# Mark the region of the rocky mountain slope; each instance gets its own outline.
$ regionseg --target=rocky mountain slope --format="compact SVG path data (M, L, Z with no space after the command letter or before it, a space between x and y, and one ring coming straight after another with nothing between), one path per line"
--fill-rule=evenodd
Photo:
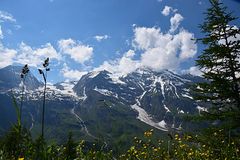
M64 139L70 130L79 138L90 140L104 139L105 142L123 141L134 135L141 133L145 130L150 128L154 128L159 132L164 133L173 130L179 131L185 127L181 115L197 113L201 109L193 99L191 95L190 87L192 83L203 80L201 78L189 75L183 75L181 76L167 70L156 72L146 68L142 68L124 76L117 76L107 71L91 72L85 75L77 82L65 82L47 85L46 120L46 134L49 139ZM1 104L0 113L1 121L0 125L3 130L9 127L10 124L16 120L13 107L11 107L11 97L12 93L20 101L21 90L19 87L20 81L20 71L19 67L9 66L0 70L0 74L5 76L0 77L0 100ZM36 136L40 130L43 85L30 72L26 80L26 87L23 110L24 123Z

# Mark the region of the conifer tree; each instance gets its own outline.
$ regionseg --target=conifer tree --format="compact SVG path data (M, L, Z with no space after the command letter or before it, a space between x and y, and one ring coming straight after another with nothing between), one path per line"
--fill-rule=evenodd
M205 19L203 23L200 27L205 36L199 40L207 47L203 51L203 52L198 58L196 62L199 67L203 73L203 77L208 80L208 82L198 83L196 89L196 99L200 101L210 102L211 106L208 111L204 113L205 117L215 120L220 120L225 121L226 119L230 120L229 119L240 122L240 54L240 29L233 23L238 19L232 16L232 13L227 12L227 8L221 3L217 0L210 0L211 6L204 15L206 15Z

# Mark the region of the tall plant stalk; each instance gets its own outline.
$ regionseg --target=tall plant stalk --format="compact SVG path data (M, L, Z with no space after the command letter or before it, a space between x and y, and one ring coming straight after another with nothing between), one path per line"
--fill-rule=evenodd
M22 121L22 110L23 106L24 92L24 87L25 89L24 85L25 79L24 77L22 81L22 86L21 97L20 110L20 121Z
M25 85L25 81L27 74L29 71L28 65L26 64L22 69L22 71L20 75L21 79L22 79L21 83L22 83L21 99L20 108L20 116L19 114L20 118L20 125L22 121L22 113L23 103L24 97Z
M42 74L44 81L44 85L43 100L42 115L42 127L41 132L41 136L44 140L44 135L45 119L45 112L46 96L46 92L47 78L46 80L47 76L47 72L50 71L50 68L48 67L49 63L49 58L48 58L44 61L43 65L44 69L44 71L42 69L38 69L40 74ZM45 73L43 72L45 71Z

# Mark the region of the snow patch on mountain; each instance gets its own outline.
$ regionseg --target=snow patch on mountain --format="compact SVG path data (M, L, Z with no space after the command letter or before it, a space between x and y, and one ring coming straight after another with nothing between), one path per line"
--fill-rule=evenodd
M194 98L186 94L181 94L183 98L184 97L189 98L189 99L193 99Z
M177 79L179 82L179 80L186 83L187 82L191 82L191 80L186 79L179 76L167 70L163 73L169 76L171 78ZM181 84L182 84L182 83L181 82Z
M163 120L159 122L158 125L163 128L166 128L167 127L167 123Z
M166 112L171 112L169 108L164 104L163 103L164 107L164 110L165 108Z
M202 106L198 106L196 107L199 113L200 116L201 112L207 112L208 111L207 108L201 107Z
M123 76L116 73L109 73L108 75L109 77L112 81L112 83L117 84L122 84L126 85L126 83L121 80L120 81L120 77L121 77Z
M90 73L89 78L93 78L97 76L100 72L101 71L93 71L91 72Z
M74 93L73 88L75 84L73 83L62 82L61 85L62 85L64 89L63 88L62 93L66 95L70 95L74 97L76 97L77 96L75 92Z
M142 95L140 96L140 100L143 98L147 91L144 91Z
M173 85L173 84L170 80L170 85L174 88L174 92L177 98L180 98L177 92L177 89L175 85Z
M85 101L87 98L86 91L86 87L84 87L83 92L83 96L78 98L82 99L81 100Z
M177 110L178 114L182 113L182 114L186 113L182 110L178 110L180 109L178 107Z
M162 95L164 98L165 99L164 85L165 84L161 77L158 79L159 84L160 82Z
M69 83L65 82L62 82L61 85L63 88L62 90L57 88L55 85L49 84L47 86L47 94L51 94L52 92L52 95L62 95L69 96L77 98L78 97L76 93L73 90L74 84ZM42 87L38 89L40 90L44 89L42 88Z
M138 117L136 118L143 122L151 126L163 131L168 131L168 129L164 126L158 123L153 121L152 117L142 108L140 107L136 104L132 105L131 104L131 108L138 112Z
M96 91L102 94L103 95L108 96L112 96L116 98L118 98L118 95L114 93L113 92L106 89L101 89L97 88L97 86L93 89Z

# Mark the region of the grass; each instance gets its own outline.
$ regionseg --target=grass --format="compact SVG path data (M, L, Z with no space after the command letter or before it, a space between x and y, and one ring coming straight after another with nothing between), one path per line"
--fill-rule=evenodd
M5 136L1 138L0 145L0 160L21 158L28 159L40 159L63 160L73 159L78 160L82 159L86 160L90 159L105 160L111 159L128 160L141 160L180 159L190 160L194 159L225 160L236 160L240 159L240 139L233 137L229 139L224 130L219 130L214 132L210 139L206 140L207 137L203 135L184 135L178 134L172 135L172 139L170 138L165 140L161 139L156 140L154 137L155 133L153 129L146 131L141 138L133 137L131 146L125 151L120 151L117 153L109 148L107 149L103 147L103 144L99 143L88 143L82 140L78 141L73 140L71 133L66 141L60 145L55 143L47 144L42 139L32 140L30 133L23 129L20 134L13 127Z

